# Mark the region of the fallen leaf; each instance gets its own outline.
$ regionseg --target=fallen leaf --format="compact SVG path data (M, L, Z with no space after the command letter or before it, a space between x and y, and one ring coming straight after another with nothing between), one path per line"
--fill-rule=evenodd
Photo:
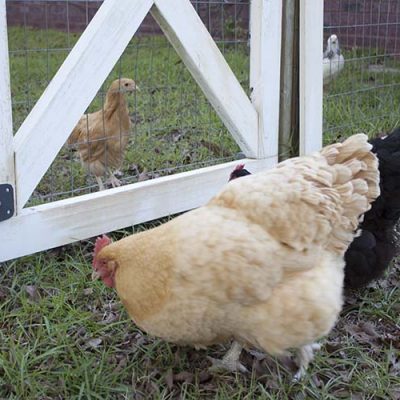
M86 343L87 348L88 347L90 347L95 349L99 347L102 342L102 339L100 338L94 338L90 340Z
M150 177L146 168L144 168L143 172L141 172L138 176L138 180L137 178L138 182L140 182L145 181L150 179Z
M117 363L119 364L115 367L114 372L115 373L119 372L120 371L126 367L127 363L128 363L127 358L123 358Z
M202 370L199 374L199 382L202 383L209 381L211 378L212 380L212 375L206 370Z
M352 393L351 396L351 400L364 400L364 394L362 393Z
M362 330L372 338L379 338L380 336L376 331L374 326L372 323L363 321L359 325L360 329Z
M7 293L6 288L2 287L0 287L0 300L2 300L6 299L7 295Z
M106 318L99 322L99 324L103 325L107 325L110 324L115 321L118 320L119 316L119 314L114 312L109 312L111 313L107 314Z
M183 371L179 373L174 375L173 377L175 381L179 382L192 383L194 378L193 373L187 371Z
M165 375L165 377L164 377L168 388L171 390L173 386L174 381L174 377L172 369L169 369Z
M172 132L172 139L174 143L178 142L180 140L184 137L185 134L186 133L179 130L176 130Z
M392 400L400 400L400 387L396 388L395 388L389 391L391 399Z
M400 354L394 351L391 351L389 355L389 361L390 365L389 368L390 372L393 372L395 376L398 375L400 375Z
M367 323L360 323L359 325L351 324L345 325L345 330L354 338L360 343L364 343L376 348L378 344L380 336L375 330L371 324Z
M87 288L83 289L83 294L86 296L93 294L93 288Z
M38 288L34 285L26 285L25 288L25 290L29 297L31 301L37 302L40 298L38 291Z
M253 349L248 351L249 354L254 357L258 360L260 361L264 360L267 356L265 352L257 351L259 350L253 350Z

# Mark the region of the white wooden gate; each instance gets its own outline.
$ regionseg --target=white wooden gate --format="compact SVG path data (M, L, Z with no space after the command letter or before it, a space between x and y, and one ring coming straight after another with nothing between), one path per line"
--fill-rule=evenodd
M282 0L251 0L251 31L250 84L253 90L249 100L189 0L106 0L86 29L49 85L16 134L12 134L12 121L5 0L0 1L0 184L11 183L15 194L15 211L11 218L0 222L0 261L65 244L197 207L203 204L223 186L236 162L232 162L182 173L33 207L24 207L30 196L109 73L148 12L152 14L240 147L247 157L243 162L254 172L273 166L277 163L280 90ZM308 2L301 0L300 33L301 66L300 70L301 150L304 154L321 147L322 116L322 2Z

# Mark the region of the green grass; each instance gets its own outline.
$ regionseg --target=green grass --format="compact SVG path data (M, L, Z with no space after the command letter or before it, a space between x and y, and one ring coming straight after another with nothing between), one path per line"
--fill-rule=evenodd
M134 37L120 59L104 83L102 89L87 110L92 111L102 108L104 93L111 82L120 76L134 78L141 90L128 98L133 128L125 158L121 169L125 182L134 182L138 171L147 170L149 178L196 168L201 165L214 164L233 159L240 150L167 40L163 37ZM70 48L78 38L77 34L68 35L57 32L46 33L39 30L30 30L26 32L18 27L9 30L12 94L13 98L14 130L17 130L67 55ZM65 145L49 170L41 181L31 200L31 204L72 196L70 191L77 190L76 195L89 191L88 187L95 182L80 165L77 155ZM223 46L226 58L244 88L248 89L248 50L246 44Z
M366 132L371 138L379 133L388 132L400 125L400 116L398 112L400 105L400 60L389 56L382 57L383 51L355 48L344 53L345 61L345 68L333 82L326 87L324 99L324 136L325 144L334 141L339 137L346 137L357 132ZM397 70L397 72L371 72L367 69L369 65L378 65Z
M293 363L290 359L256 358L244 353L242 360L253 373L249 375L209 375L207 356L221 357L225 348L219 345L203 352L172 345L142 334L129 319L114 291L90 280L92 243L87 241L1 264L0 285L0 399L311 399L398 400L400 396L399 358L400 344L400 309L399 268L395 267L386 279L370 288L349 295L341 318L312 365L306 380L297 384L292 382ZM132 164L155 173L173 173L176 166L189 169L203 163L215 163L234 155L239 150L165 39L152 37L133 40L103 87L120 74L135 78L142 90L129 100L135 127L123 169L125 180L135 179ZM325 142L363 130L372 135L381 131L387 131L399 124L400 89L396 86L377 89L377 85L400 85L400 76L392 73L371 73L367 71L368 59L357 63L348 62L342 74L327 88L324 101ZM9 33L10 39L14 123L16 130L40 95L78 37L57 32L27 31L12 28ZM50 191L67 192L73 188L82 188L93 182L82 169L70 150L63 148L50 171L43 179L31 203L47 201ZM248 63L247 50L245 46L225 46L225 55L244 87L248 87ZM363 55L359 48L345 53L346 60ZM89 108L93 110L101 106L102 95L101 91ZM135 227L135 231L150 228L162 220ZM116 239L133 232L131 228L113 234ZM386 65L399 68L397 60L385 59ZM353 95L343 94L355 90L367 90ZM49 47L50 52L33 51Z
M27 257L3 265L0 283L0 398L15 399L121 399L129 398L181 399L255 399L399 399L400 382L398 358L400 346L399 317L400 291L398 278L400 270L394 271L382 284L350 295L337 327L329 336L324 347L310 368L308 378L300 384L292 383L293 363L287 358L279 360L268 357L259 361L247 354L243 355L242 360L253 373L249 375L211 375L206 371L209 365L206 356L221 357L225 349L221 345L202 352L172 345L142 334L129 319L114 292L99 282L92 282L90 264L92 245L86 242ZM146 229L154 224L149 224L136 229ZM121 237L124 233L117 233L115 237Z

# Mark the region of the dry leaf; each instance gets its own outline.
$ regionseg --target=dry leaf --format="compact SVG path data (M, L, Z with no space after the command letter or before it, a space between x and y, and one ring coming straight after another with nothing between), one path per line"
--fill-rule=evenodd
M144 168L143 172L141 172L138 176L138 182L140 182L145 181L150 179L150 175L149 177L148 172L146 168Z
M114 312L109 312L111 313L107 314L106 318L99 322L99 324L103 325L107 325L110 324L115 321L118 320L119 316L119 314Z
M187 371L183 371L179 373L174 375L174 380L178 382L192 383L194 378L193 373L191 373Z
M26 285L25 288L25 290L29 297L31 301L37 302L39 299L40 298L37 287L34 285Z
M171 391L172 387L173 389L174 377L172 369L169 369L165 375L165 379L167 386Z
M95 349L99 347L102 342L102 339L98 338L94 338L90 340L86 343L87 348L88 347L90 347Z

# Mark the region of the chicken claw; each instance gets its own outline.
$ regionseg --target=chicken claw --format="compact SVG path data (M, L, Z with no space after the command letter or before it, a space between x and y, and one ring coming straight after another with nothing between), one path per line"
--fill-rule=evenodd
M114 176L116 175L111 174L110 177L110 182L113 188L121 186L121 181L116 177Z
M296 353L299 368L294 376L293 381L300 381L305 375L309 364L314 358L315 352L321 350L321 345L317 343L313 343L304 346L297 350L297 355Z
M225 355L222 360L209 357L207 358L212 362L212 366L209 369L210 372L220 372L224 371L245 373L249 372L247 368L242 364L240 363L239 358L243 347L238 342L234 341L231 347Z

